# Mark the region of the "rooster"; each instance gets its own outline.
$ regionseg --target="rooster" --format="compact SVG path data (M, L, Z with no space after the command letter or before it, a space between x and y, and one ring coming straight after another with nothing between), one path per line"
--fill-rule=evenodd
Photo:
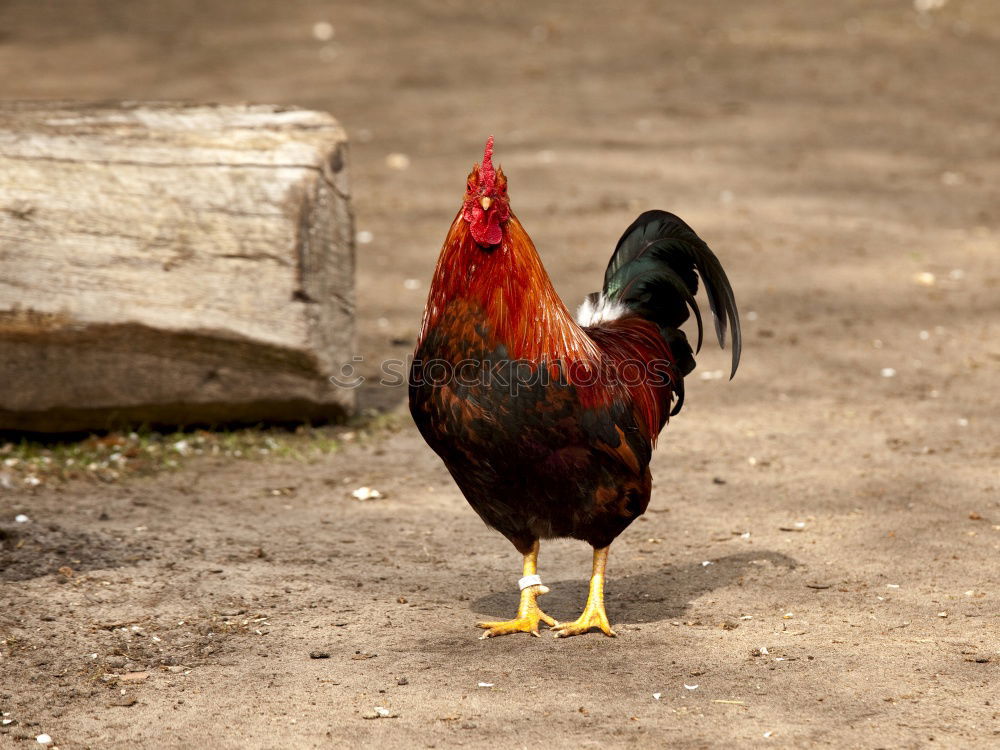
M597 630L614 637L604 606L604 582L609 546L649 505L651 487L650 460L653 447L668 418L678 413L684 401L684 379L695 367L693 352L681 327L693 310L698 330L697 352L702 343L702 320L695 297L700 275L712 311L719 345L724 348L727 326L732 330L732 378L739 363L741 343L739 320L732 288L717 257L684 221L665 211L645 211L625 230L608 263L602 291L587 296L575 321L555 291L532 242L510 208L505 174L492 164L493 139L488 138L482 162L469 175L463 203L448 232L435 271L410 373L409 406L419 432L443 461L466 499L486 524L503 534L523 556L520 606L513 620L478 623L484 638L519 632L539 635L539 622L548 625L559 638ZM588 598L580 618L561 624L541 610L536 598L549 591L536 572L540 539L572 536L595 548Z

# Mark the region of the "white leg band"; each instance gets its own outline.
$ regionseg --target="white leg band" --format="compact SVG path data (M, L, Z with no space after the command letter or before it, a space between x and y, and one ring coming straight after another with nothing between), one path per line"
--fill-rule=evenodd
M519 579L518 584L521 591L531 586L537 585L541 585L542 581L539 575L538 574L525 576Z

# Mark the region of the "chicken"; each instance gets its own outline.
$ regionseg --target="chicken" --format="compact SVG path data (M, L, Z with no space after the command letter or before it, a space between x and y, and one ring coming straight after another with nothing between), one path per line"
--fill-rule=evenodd
M651 491L650 458L659 432L684 403L684 380L695 366L692 349L680 326L695 312L700 349L703 325L695 296L700 275L708 297L720 346L724 347L727 327L732 330L732 378L739 363L741 340L737 308L728 278L715 255L687 224L667 211L645 211L622 234L607 268L602 292L587 296L575 321L556 293L530 238L510 209L506 176L492 165L493 137L469 176L464 201L448 232L436 267L410 374L409 397L410 411L425 441L440 456L465 497L485 523L505 536L523 556L520 605L514 620L478 623L483 638L519 632L538 635L540 622L550 626L558 638L581 634L594 628L614 637L604 606L605 569L610 545L648 506ZM589 595L582 615L573 622L559 623L541 610L536 599L547 591L536 571L540 540L567 536L587 542L595 549Z

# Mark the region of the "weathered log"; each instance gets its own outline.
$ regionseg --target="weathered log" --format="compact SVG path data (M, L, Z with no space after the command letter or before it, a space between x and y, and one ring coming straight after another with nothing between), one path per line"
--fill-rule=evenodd
M191 106L139 103L89 105L27 102L0 105L0 428L50 432L102 428L131 423L181 424L340 418L354 406L353 393L328 381L353 351L353 235L346 172L346 135L328 114L268 106Z

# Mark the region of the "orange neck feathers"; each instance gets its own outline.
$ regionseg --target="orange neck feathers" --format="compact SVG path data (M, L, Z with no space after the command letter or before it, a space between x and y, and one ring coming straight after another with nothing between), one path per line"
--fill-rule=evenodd
M468 223L460 212L451 227L436 268L420 336L421 342L429 330L440 324L451 301L462 300L477 305L492 338L505 346L510 358L537 363L588 363L600 357L597 347L576 323L555 291L531 240L513 213L505 223L501 241L496 247L483 249L472 236Z

